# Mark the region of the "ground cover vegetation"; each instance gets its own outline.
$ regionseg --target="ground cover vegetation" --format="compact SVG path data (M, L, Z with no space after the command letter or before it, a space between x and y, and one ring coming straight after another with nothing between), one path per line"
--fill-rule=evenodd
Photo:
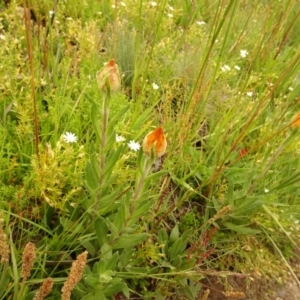
M106 1L27 0L0 2L0 212L1 216L0 237L0 299L186 299L196 299L203 288L202 279L214 273L226 286L226 278L232 274L243 274L250 281L259 278L272 278L283 282L286 270L292 271L289 261L298 247L300 211L299 184L300 176L299 145L300 105L299 51L300 7L296 0L272 1L196 1L180 0L144 1L140 0ZM229 285L224 297L233 297Z

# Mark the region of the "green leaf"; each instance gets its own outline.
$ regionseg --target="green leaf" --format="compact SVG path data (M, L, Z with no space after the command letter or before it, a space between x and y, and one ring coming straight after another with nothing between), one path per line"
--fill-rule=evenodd
M163 228L161 228L158 233L158 237L157 235L158 241L161 245L162 244L166 243L168 240L168 235L165 229Z
M136 224L139 219L139 218L144 217L148 215L149 208L153 205L152 201L148 201L150 200L148 199L145 200L140 202L135 209L129 221L128 222L128 226L132 226L132 225Z
M96 250L93 244L89 241L85 240L86 241L82 241L81 243L86 249L91 256L94 256L96 254Z
M236 225L229 222L225 222L223 225L232 230L236 232L241 234L252 235L256 234L261 233L261 231L256 229L253 229L248 227Z
M95 220L94 225L95 231L101 248L106 242L107 244L107 237L108 227L105 219L101 217L99 217L99 218Z
M135 251L132 247L131 249L125 249L120 256L119 260L120 264L120 268L123 268L127 266L131 260L132 256Z
M250 199L250 197L248 197L247 200L244 200L244 203L238 207L233 210L230 214L231 215L234 217L243 216L243 217L247 216L254 211L259 210L257 209L261 208L264 203L264 201L262 200L258 200ZM241 202L236 200L235 198L235 202Z
M93 200L96 196L96 192L98 188L99 184L99 176L97 172L95 170L91 162L91 161L88 160L86 163L85 170L85 185L91 195L91 196Z
M117 228L120 233L123 228L124 230L124 228L126 217L126 209L124 204L122 203L120 203L119 209L115 216L114 223L115 227Z
M170 248L169 251L169 255L170 261L172 261L179 255L183 253L182 248L182 238L178 238L173 244Z
M83 300L94 300L101 299L106 300L106 298L103 294L103 299L102 297L100 298L96 298L96 296L90 293L89 294L85 296L82 298L80 299Z
M110 286L104 291L104 295L107 296L112 296L118 293L119 292L120 292L127 287L125 283L123 282L116 282L114 283L110 282L111 286Z
M175 242L179 237L179 228L177 224L176 224L172 230L170 236L170 240L171 242Z
M101 139L101 134L100 127L101 129L99 122L99 116L100 114L98 106L94 102L91 107L91 119L93 126L94 129L98 140L99 142Z
M106 270L110 270L115 271L117 263L119 259L119 253L117 252L116 251L106 264L105 267Z
M180 268L182 264L182 258L180 256L176 256L174 260L173 259L172 264L175 268L180 269Z
M104 259L110 259L112 256L112 249L110 245L106 243L107 244L104 244L101 248L100 252L101 252L103 260Z
M135 234L127 235L129 234L123 235L112 245L113 250L114 249L126 249L131 248L145 241L150 235L146 233L137 233Z

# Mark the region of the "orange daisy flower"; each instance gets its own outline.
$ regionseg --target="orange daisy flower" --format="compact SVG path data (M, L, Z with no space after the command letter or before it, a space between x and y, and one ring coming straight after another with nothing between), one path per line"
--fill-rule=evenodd
M147 134L143 141L143 150L145 154L150 156L151 150L153 147L155 154L156 157L160 157L166 152L167 142L162 128L160 127L159 127Z
M116 91L120 88L121 82L118 66L112 58L96 75L99 88L103 91L105 91L109 88L111 92L115 92ZM107 86L109 83L109 87Z

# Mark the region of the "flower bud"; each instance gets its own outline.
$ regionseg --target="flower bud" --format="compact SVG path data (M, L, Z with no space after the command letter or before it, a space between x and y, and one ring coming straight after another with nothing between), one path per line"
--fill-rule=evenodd
M143 141L143 150L145 154L150 156L151 154L151 149L153 148L155 155L156 158L160 157L166 152L167 142L162 128L160 127L159 127L147 134Z
M121 85L121 81L118 66L112 58L100 71L98 71L96 76L99 89L105 92L110 91L108 92L113 92L117 91L120 87Z

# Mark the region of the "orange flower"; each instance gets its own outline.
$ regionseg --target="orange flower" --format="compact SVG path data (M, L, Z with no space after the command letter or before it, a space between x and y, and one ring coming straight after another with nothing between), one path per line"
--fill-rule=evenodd
M96 74L97 80L98 85L100 89L100 90L104 91L111 90L109 91L114 92L116 91L120 88L121 82L118 66L115 62L113 58Z
M159 127L147 134L143 141L143 150L145 154L150 155L151 151L152 146L153 147L155 154L156 157L160 157L166 152L167 142L162 128L160 127Z
M295 118L295 120L292 124L293 128L294 127L300 126L300 113L298 113Z

